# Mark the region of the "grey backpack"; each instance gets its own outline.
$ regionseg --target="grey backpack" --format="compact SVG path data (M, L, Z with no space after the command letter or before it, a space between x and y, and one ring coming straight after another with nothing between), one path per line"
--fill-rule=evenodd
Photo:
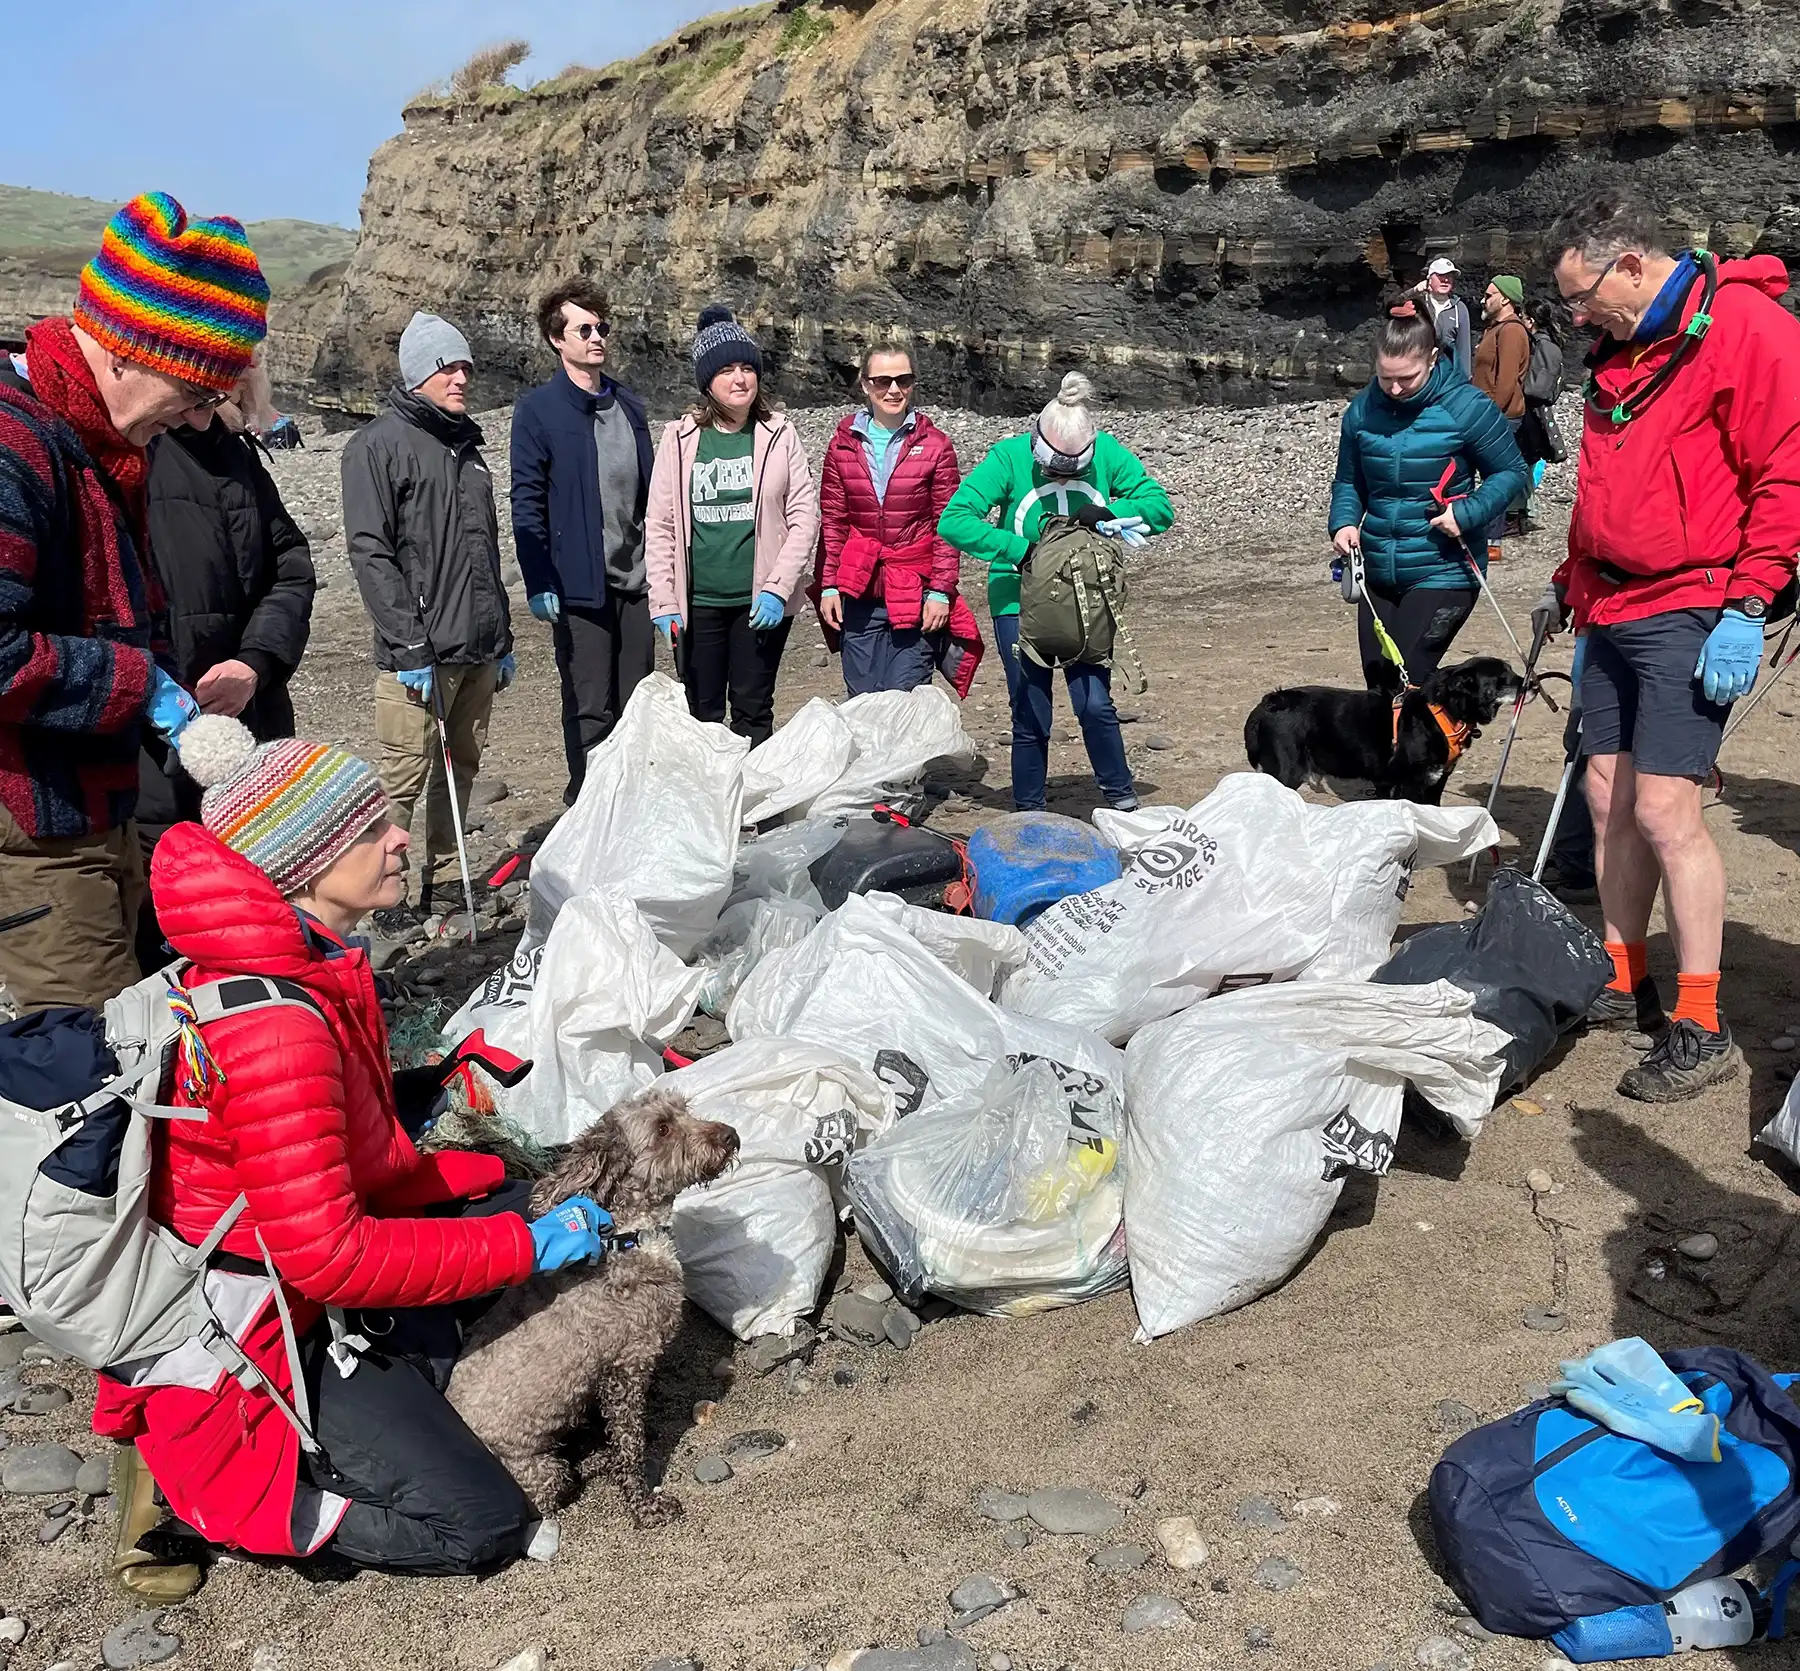
M1021 570L1019 652L1039 665L1050 668L1078 663L1122 670L1134 695L1146 691L1148 682L1125 623L1126 583L1122 544L1067 518L1046 516L1031 555Z
M144 1366L196 1344L248 1386L263 1380L208 1300L208 1263L246 1205L240 1195L199 1246L190 1246L149 1216L153 1121L206 1121L207 1110L168 1105L184 1040L190 1073L211 1062L201 1032L224 1015L294 1005L321 1012L304 987L282 980L237 975L190 991L181 981L187 965L178 963L127 988L104 1005L104 1037L118 1070L95 1088L50 1108L30 1107L0 1095L0 1291L31 1335L94 1369L111 1369L129 1382L158 1378ZM93 1028L93 1012L70 1009L31 1018L40 1028ZM265 1251L264 1261L294 1354L282 1291ZM276 1399L311 1448L306 1421Z

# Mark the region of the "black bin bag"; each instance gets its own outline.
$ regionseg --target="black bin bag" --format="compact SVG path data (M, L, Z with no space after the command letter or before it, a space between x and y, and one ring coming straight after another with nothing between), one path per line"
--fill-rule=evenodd
M1474 995L1476 1014L1508 1033L1507 1072L1500 1094L1505 1095L1525 1084L1549 1055L1561 1035L1579 1023L1615 971L1602 939L1578 920L1550 892L1518 870L1507 867L1494 875L1483 909L1472 920L1433 926L1410 936L1372 978L1384 984L1419 985L1445 979Z

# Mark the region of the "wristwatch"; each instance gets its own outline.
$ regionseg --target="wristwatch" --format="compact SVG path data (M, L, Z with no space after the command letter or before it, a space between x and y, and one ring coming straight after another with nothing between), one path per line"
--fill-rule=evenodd
M1728 606L1752 621L1760 621L1765 618L1767 611L1767 602L1761 598L1752 595L1729 600Z

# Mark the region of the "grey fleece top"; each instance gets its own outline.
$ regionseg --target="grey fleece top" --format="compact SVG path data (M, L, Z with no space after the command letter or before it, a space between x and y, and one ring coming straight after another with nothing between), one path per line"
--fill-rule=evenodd
M644 597L647 587L642 523L632 515L639 499L640 473L636 438L628 418L611 396L600 399L593 416L600 494L604 520L604 564L607 586L632 599Z

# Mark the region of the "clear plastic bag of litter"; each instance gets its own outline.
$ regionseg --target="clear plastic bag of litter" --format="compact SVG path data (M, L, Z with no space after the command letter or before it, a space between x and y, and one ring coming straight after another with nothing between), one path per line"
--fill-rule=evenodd
M930 1291L970 1310L1015 1317L1083 1301L1123 1286L1127 1280L1120 1164L1121 1110L1117 1096L1100 1077L1037 1057L1012 1056L995 1065L979 1087L905 1119L851 1159L845 1182L859 1232L909 1302Z
M822 915L822 907L804 898L778 894L745 900L727 907L714 934L701 946L694 962L707 972L699 990L698 1007L707 1014L722 1020L741 983L769 952L798 944L810 934Z

